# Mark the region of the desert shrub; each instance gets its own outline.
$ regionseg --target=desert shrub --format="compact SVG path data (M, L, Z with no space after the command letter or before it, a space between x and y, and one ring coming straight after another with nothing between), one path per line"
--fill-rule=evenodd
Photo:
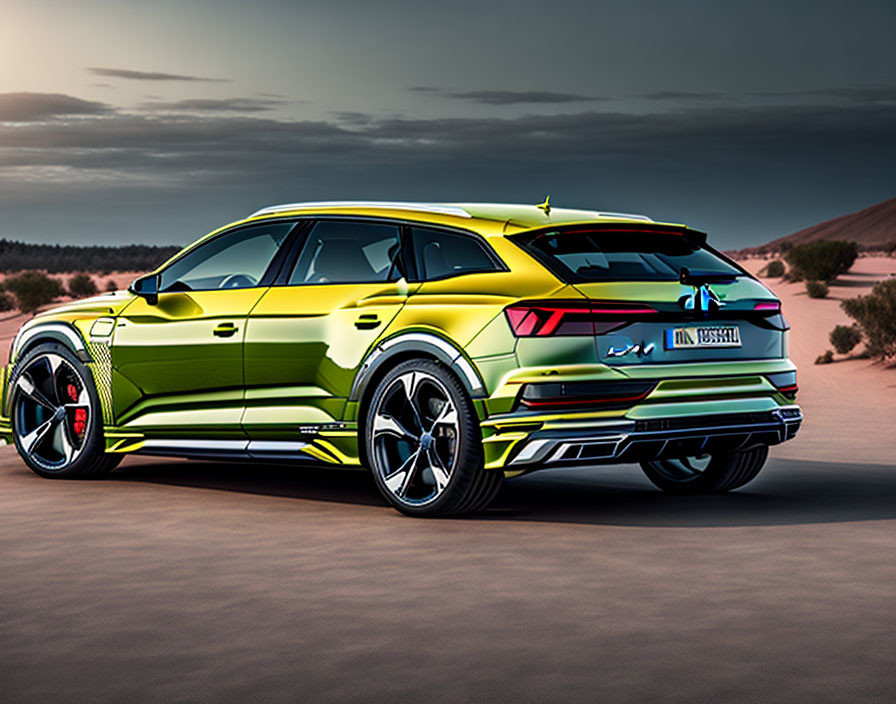
M784 263L780 259L776 259L769 262L764 268L765 277L774 278L778 278L783 277L786 271Z
M73 275L68 281L68 290L73 298L83 298L97 294L98 290L93 278L87 274L82 274Z
M887 357L896 357L896 277L876 283L869 294L846 300L841 303L843 310L856 321L861 330L869 352L874 356Z
M0 312L5 312L13 310L16 308L16 302L13 296L4 290L0 290Z
M807 293L810 298L825 298L829 292L829 288L827 284L821 281L806 281L806 289Z
M888 243L883 246L883 251L890 256L896 255L896 240L895 240Z
M816 358L814 363L817 365L824 364L828 364L833 362L833 353L831 350L827 350Z
M794 246L786 253L786 258L791 270L803 278L809 280L829 282L850 269L858 255L858 247L855 242L839 241L815 241Z
M861 340L861 331L855 326L836 325L832 330L829 337L831 343L839 354L848 354Z
M41 272L27 271L8 277L5 281L5 288L15 297L19 310L25 313L32 313L42 306L51 302L55 298L63 294L64 290L60 281Z
M112 279L106 280L105 290L109 292L117 291L118 287L116 283Z

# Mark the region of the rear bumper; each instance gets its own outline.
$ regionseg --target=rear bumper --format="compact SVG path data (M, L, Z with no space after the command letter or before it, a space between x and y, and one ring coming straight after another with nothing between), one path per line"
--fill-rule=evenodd
M589 464L635 462L665 458L691 456L703 453L739 451L757 445L774 445L795 438L803 419L798 405L787 405L767 411L708 415L662 417L638 420L623 418L595 422L587 427L566 430L548 429L531 433L525 441L516 445L507 460L505 469L511 471L530 471L544 467Z

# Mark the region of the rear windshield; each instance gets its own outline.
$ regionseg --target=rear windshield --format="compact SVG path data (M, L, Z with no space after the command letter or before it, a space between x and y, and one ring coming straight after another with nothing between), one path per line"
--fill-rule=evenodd
M678 280L682 268L686 267L691 273L720 274L742 276L743 272L705 246L701 233L652 232L629 230L563 230L520 236L514 239L564 280L572 282L613 281L667 281Z

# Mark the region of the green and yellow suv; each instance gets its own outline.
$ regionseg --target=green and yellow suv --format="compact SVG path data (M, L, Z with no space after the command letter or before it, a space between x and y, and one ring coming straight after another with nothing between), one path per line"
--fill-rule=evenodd
M1 438L14 442L24 461L42 477L85 477L106 474L128 453L282 462L297 461L370 468L384 497L396 508L414 516L478 511L491 501L503 479L543 468L639 461L650 480L666 492L714 493L742 486L758 474L770 446L794 437L801 422L794 367L787 355L787 325L775 296L742 268L707 245L705 235L681 225L656 223L643 216L517 205L326 202L272 206L204 237L125 290L67 304L36 316L19 330L2 376Z

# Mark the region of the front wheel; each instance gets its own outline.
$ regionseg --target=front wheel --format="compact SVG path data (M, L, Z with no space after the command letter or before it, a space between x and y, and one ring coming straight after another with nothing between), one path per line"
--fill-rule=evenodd
M100 476L112 470L120 462L121 454L105 454L105 444L99 399L89 370L69 349L58 343L44 343L29 351L16 366L10 380L12 426L14 441L19 454L28 466L40 476L54 478L83 478Z
M376 389L370 404L365 430L366 454L378 488L390 504L407 515L427 516L463 513L481 510L492 500L504 477L500 472L485 470L479 424L472 402L455 376L441 364L428 360L411 360L398 365L386 375Z
M707 454L677 459L666 459L642 462L641 466L648 479L664 492L672 494L701 494L726 492L741 487L755 478L766 462L768 454L768 447L763 445L751 449L737 452Z

